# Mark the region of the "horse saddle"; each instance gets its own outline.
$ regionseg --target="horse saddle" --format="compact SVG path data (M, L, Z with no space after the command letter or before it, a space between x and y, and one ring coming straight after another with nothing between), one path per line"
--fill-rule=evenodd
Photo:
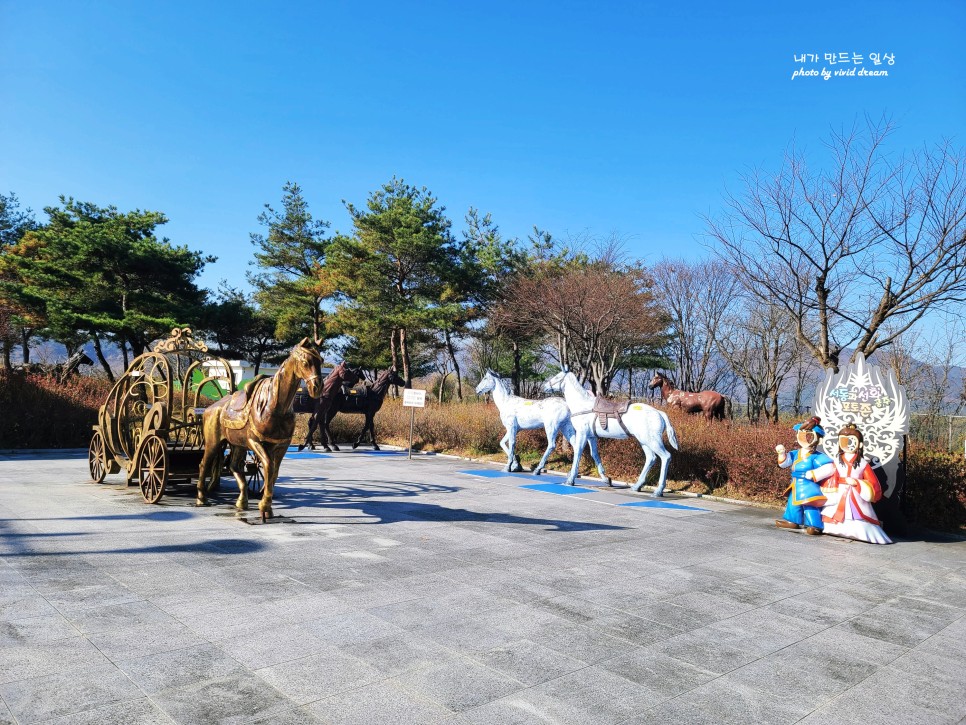
M248 422L250 415L251 405L254 400L257 389L269 376L265 375L260 375L245 385L243 389L235 392L229 399L222 413L222 421L226 428L239 429L244 427Z
M370 390L368 386L364 385L358 385L354 386L343 386L342 391L343 395L348 399L362 400L368 397Z
M608 419L615 418L621 426L627 433L620 416L627 412L631 401L623 401L613 400L598 396L595 399L593 407L591 412L597 414L597 420L602 430L607 430L608 423Z

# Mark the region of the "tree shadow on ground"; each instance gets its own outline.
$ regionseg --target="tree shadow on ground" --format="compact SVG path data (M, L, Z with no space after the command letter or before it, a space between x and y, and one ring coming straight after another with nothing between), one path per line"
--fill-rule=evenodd
M626 527L602 523L520 516L501 512L482 512L459 508L453 508L427 503L365 499L340 503L325 502L319 505L326 510L334 509L348 512L357 511L359 515L337 516L320 516L329 519L336 518L338 523L372 525L417 521L439 523L479 523L503 525L524 525L545 527L548 531L589 531L622 530ZM291 516L300 523L314 523L319 526L334 522L307 522L305 516Z
M105 549L61 551L23 551L5 552L3 556L15 558L57 557L87 555L93 556L100 555L122 554L139 555L186 553L228 554L248 554L265 549L265 544L259 541L240 539L216 539L209 541L187 543L165 544L136 547L128 547Z

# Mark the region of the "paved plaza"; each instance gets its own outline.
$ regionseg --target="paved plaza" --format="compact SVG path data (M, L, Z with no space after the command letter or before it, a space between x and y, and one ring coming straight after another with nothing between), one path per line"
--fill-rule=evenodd
M776 511L693 498L654 499L622 489L563 489L557 477L505 476L495 467L442 457L383 453L292 454L283 461L272 523L261 525L255 505L244 519L235 516L229 480L212 507L197 509L191 488L175 487L154 507L115 475L99 486L87 482L86 451L0 455L0 723L403 723L494 724L517 723L957 723L966 716L966 542L909 540L878 546L775 530Z

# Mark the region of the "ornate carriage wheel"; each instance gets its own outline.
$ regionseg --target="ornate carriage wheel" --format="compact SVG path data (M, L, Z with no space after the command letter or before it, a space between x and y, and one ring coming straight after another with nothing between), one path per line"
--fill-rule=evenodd
M248 492L251 497L262 496L264 491L265 483L265 478L262 463L249 449L246 453L246 476Z
M89 469L92 483L101 483L104 479L107 473L106 447L104 438L100 431L95 431L90 443L88 455Z
M164 440L154 434L149 434L143 439L135 458L135 473L138 479L143 498L148 503L155 503L163 496L169 473L167 450Z

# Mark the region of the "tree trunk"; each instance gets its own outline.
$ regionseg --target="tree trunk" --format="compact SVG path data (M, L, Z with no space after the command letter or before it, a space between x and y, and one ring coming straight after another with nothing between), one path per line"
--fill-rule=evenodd
M104 355L99 337L95 334L93 336L93 342L96 356L103 368L111 384L115 382L115 376L109 364Z
M442 405L444 397L445 382L449 375L448 371L441 374L439 383L438 396L438 402Z
M0 341L0 367L8 370L12 367L11 352L12 344L10 340L5 338Z
M633 368L629 367L627 371L628 377L628 399L631 400L633 399Z
M519 396L521 395L521 362L522 354L518 341L512 341L513 359L512 383L513 387L514 395Z
M21 334L22 362L27 366L30 362L30 354L29 341L31 336L32 330L26 327L21 327Z
M124 338L119 336L120 347L122 355L123 366L126 372L130 364L127 348Z
M392 366L398 373L400 369L397 352L397 339L398 329L392 328L390 340L390 347ZM399 397L398 385L393 384L392 388L392 392L394 399Z
M444 329L444 337L449 355L451 359L454 368L456 387L456 391L457 399L462 403L463 397L461 373L452 339L451 333L449 329Z
M403 370L403 378L405 381L405 388L412 388L412 379L410 367L410 359L408 347L406 327L399 327L399 339L400 355L402 360Z

